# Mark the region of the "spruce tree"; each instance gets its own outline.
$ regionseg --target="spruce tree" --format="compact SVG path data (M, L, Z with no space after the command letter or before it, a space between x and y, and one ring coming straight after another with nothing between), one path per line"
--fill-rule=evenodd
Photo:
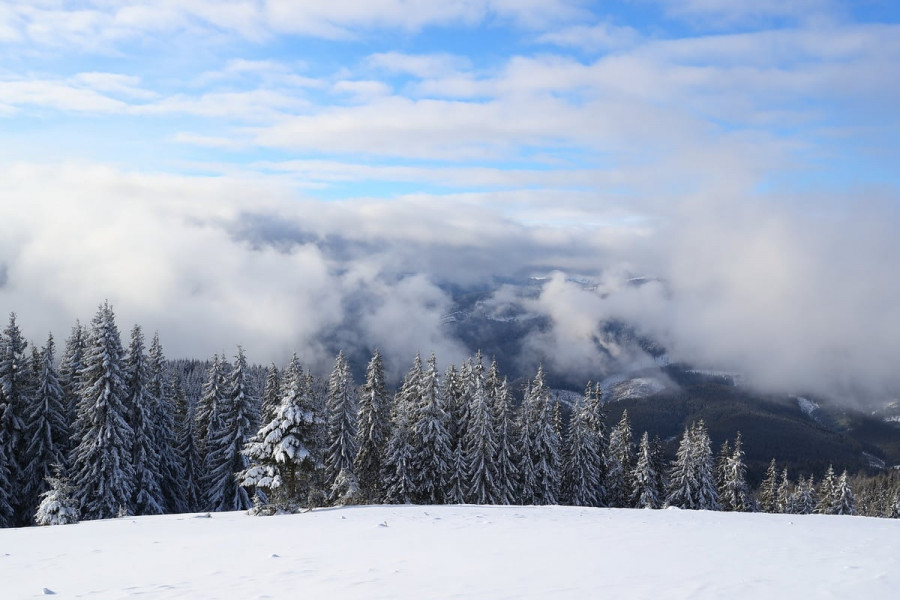
M602 475L602 450L597 430L591 427L589 415L585 401L574 407L568 428L566 439L566 453L563 483L563 499L571 505L580 506L600 506L599 492L602 488L600 479Z
M356 436L357 402L355 385L352 379L348 362L342 352L338 352L330 379L326 404L326 421L327 425L325 465L326 487L331 490L342 470L346 472L345 479L354 472L354 462L357 452Z
M758 502L761 512L772 513L777 512L777 470L775 460L773 457L766 472L766 475L761 485L758 496Z
M390 400L386 390L383 363L380 354L376 348L367 367L366 376L359 402L357 436L357 454L354 461L354 465L362 496L368 501L373 502L380 501L383 495L382 478L383 463L390 431Z
M64 395L64 404L67 414L67 421L70 431L69 451L77 444L79 437L73 426L75 422L79 397L80 373L83 367L83 357L87 342L87 333L80 321L76 321L66 342L59 366L59 379Z
M159 458L160 482L165 512L183 512L187 510L184 495L186 484L184 480L183 466L177 454L177 438L175 422L175 392L172 388L172 379L166 366L166 361L158 333L154 333L148 353L148 394L154 401L151 406L153 427L152 440Z
M47 489L41 493L41 499L34 516L34 522L39 526L73 524L79 521L79 510L73 494L73 489L68 479L63 475L62 468L58 464L53 466L51 475L47 476Z
M746 470L741 435L738 431L731 456L727 459L724 485L719 494L723 510L742 512L751 512L754 508L746 478Z
M686 429L671 469L666 501L667 505L686 509L705 510L720 510L718 495L715 485L715 472L709 438L702 420Z
M631 503L634 508L651 509L660 508L664 492L661 472L657 470L657 466L652 445L645 430L641 439L634 469L632 474L633 488Z
M468 483L464 444L468 410L465 383L454 365L450 365L445 371L442 381L441 393L448 416L447 426L450 445L452 452L448 478L445 491L445 502L452 504L457 504L465 502L468 491Z
M857 514L856 506L857 505L854 493L849 483L847 472L845 469L836 483L833 496L833 501L828 514L845 515L853 515Z
M413 470L413 441L414 409L420 397L420 386L422 378L422 365L420 355L416 354L413 366L408 373L395 397L391 414L391 433L386 450L384 465L384 476L385 498L388 503L411 503L416 495L416 480Z
M515 440L514 426L510 417L511 394L505 377L493 391L493 415L497 444L495 459L498 480L497 487L497 499L499 504L513 504L517 497L517 472L516 467L517 453L514 446Z
M261 422L263 425L269 423L276 415L280 405L281 397L281 375L273 362L267 369L262 399L261 414Z
M811 474L809 479L800 478L796 489L792 495L791 501L792 514L811 514L815 511L818 501L813 477Z
M463 442L468 488L466 495L468 502L476 504L499 504L503 499L502 488L499 483L499 476L495 459L497 450L497 436L494 426L495 422L493 404L486 388L482 355L479 351L469 373L468 391L469 399L468 423Z
M202 469L203 464L199 451L195 429L194 409L187 400L180 378L176 374L170 383L169 388L171 396L170 403L173 407L174 412L175 442L175 454L182 483L180 495L183 503L183 511L192 512L201 510L203 506L203 496L201 486Z
M53 465L62 466L66 464L66 456L68 441L68 425L63 393L54 364L55 347L52 335L50 335L46 344L39 354L40 359L37 374L37 384L32 394L25 416L25 428L29 435L26 445L25 487L24 493L32 512L40 497L49 487L49 478L53 476Z
M25 482L25 446L27 442L24 418L26 409L30 402L28 394L31 384L29 376L29 362L25 355L27 345L17 325L15 313L11 313L6 327L0 340L0 446L4 447L0 455L0 460L4 460L7 474L9 501L13 508L13 512L8 521L8 525L25 524L30 521L30 499L22 493ZM0 521L5 520L0 507Z
M314 399L306 383L295 354L283 379L284 395L273 419L262 427L246 444L243 452L250 464L236 476L241 486L265 490L270 502L276 506L289 509L298 504L307 504L318 490L319 482L318 474L322 466L322 455L319 443L319 430L325 426L314 405Z
M724 494L728 478L728 464L731 458L732 451L729 440L725 440L720 448L716 461L716 474L717 488L721 496ZM724 497L723 498L723 510L728 510Z
M814 512L818 514L832 514L833 506L835 505L837 484L832 464L829 466L818 489L818 501Z
M632 496L632 487L630 478L633 467L632 432L626 409L615 428L610 432L606 464L607 469L606 480L606 488L609 506L616 507L628 507Z
M213 424L220 419L227 397L227 386L225 378L225 371L224 356L221 360L217 353L210 362L205 382L195 410L195 433L197 437L197 444L201 459L205 463L206 456L211 434L214 428Z
M793 491L787 468L784 468L777 491L776 498L776 511L780 513L792 513L792 497Z
M540 365L536 376L526 392L520 415L520 422L522 461L520 465L521 481L521 499L525 504L557 504L561 480L561 461L560 452L561 442L554 423L554 411L544 379L543 369Z
M416 502L428 504L438 504L444 501L444 490L449 479L452 455L447 428L448 415L444 407L435 355L432 353L423 372L419 387L420 395L413 414L414 419L412 435L413 455L411 459Z
M127 390L128 420L133 432L132 451L134 474L133 500L130 507L136 515L163 514L164 510L159 450L156 440L156 426L155 419L158 412L157 405L159 401L149 390L149 370L144 349L144 340L141 328L136 325L132 331L128 353L125 362L125 374Z
M128 393L123 366L124 354L113 310L108 303L103 303L92 321L90 336L83 358L83 368L79 376L79 398L76 428L80 433L80 439L71 456L71 481L82 518L99 519L115 517L130 505L134 488L134 471L132 461L132 440L135 434L128 422L126 405Z
M203 479L205 499L209 510L218 511L247 510L252 506L247 490L236 482L235 475L248 467L248 458L243 452L245 445L252 435L251 429L255 402L248 389L246 379L247 363L242 347L238 346L234 365L229 378L229 392L216 419L211 422L207 452L205 460L206 471Z

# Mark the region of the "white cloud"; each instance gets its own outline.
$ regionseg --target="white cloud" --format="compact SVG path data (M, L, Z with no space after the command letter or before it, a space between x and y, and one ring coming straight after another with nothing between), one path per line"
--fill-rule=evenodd
M601 23L594 25L576 25L543 34L537 38L538 42L557 45L559 46L580 48L591 52L602 51L616 51L632 47L640 41L642 36L634 28L626 26L617 26L610 23Z

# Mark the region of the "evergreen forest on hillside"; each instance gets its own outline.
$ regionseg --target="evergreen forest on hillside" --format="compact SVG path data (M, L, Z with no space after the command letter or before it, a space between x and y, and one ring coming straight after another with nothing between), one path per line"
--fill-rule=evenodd
M715 451L702 419L683 429L674 458L665 457L660 439L633 432L627 409L612 422L599 385L587 384L582 398L563 414L559 401L553 398L541 367L518 398L494 360L487 364L481 353L439 372L435 356L416 357L397 391L388 392L381 355L374 351L360 386L354 380L347 358L340 352L326 381L303 368L296 353L285 367L254 368L239 346L233 358L214 356L201 371L193 361L167 361L158 335L147 342L139 325L132 329L127 347L123 344L112 307L104 303L87 328L76 322L58 361L53 337L40 348L25 341L13 313L0 338L0 527L68 523L79 520L182 512L250 510L260 515L326 505L373 503L570 505L653 509L669 506L690 509L899 516L900 484L892 472L856 481L830 468L816 481L812 475L793 478L773 460L758 490L750 488L741 433Z

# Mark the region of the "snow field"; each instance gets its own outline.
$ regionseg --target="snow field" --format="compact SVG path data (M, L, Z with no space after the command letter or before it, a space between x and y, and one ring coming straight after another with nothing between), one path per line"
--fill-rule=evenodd
M603 509L570 507L426 506L405 505L320 509L304 514L254 518L242 513L213 513L209 519L196 515L171 515L84 522L77 525L0 530L0 598L14 600L41 597L45 587L59 598L120 599L124 598L257 599L299 598L346 599L617 599L897 598L900 587L900 521L857 517L744 514L700 511Z

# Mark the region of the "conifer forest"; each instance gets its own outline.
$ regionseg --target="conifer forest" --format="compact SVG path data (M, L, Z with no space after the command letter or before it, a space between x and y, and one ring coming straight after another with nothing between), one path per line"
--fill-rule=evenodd
M361 382L354 381L347 358L340 352L327 379L305 369L296 353L285 366L255 367L238 345L232 356L214 355L208 362L167 361L158 335L148 341L136 325L124 343L111 306L105 302L87 326L76 323L60 351L51 335L41 347L26 342L13 313L0 338L0 525L7 527L166 513L249 510L256 514L299 511L315 506L382 503L567 505L653 509L671 506L686 509L893 516L900 514L900 485L893 475L857 479L829 468L821 477L792 475L773 459L759 489L749 488L740 432L715 450L702 420L684 430L673 458L664 456L661 440L632 430L626 410L617 422L608 422L601 386L587 383L582 398L564 414L540 367L523 389L512 389L497 363L480 354L440 371L435 355L416 356L397 390L388 390L382 357L375 349Z

